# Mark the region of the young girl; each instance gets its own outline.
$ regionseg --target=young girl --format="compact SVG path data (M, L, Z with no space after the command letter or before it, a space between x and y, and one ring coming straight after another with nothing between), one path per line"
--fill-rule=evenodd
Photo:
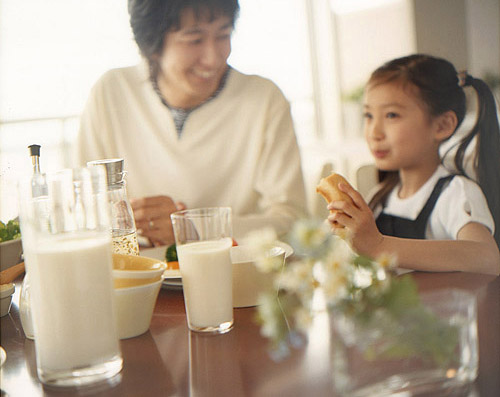
M339 188L350 196L354 203L331 202L327 209L339 209L328 217L328 222L344 225L352 234L352 246L358 253L374 257L384 253L395 254L401 267L426 271L465 271L498 275L500 271L500 156L500 134L494 99L485 83L468 75L459 78L453 65L446 60L424 55L413 55L390 61L374 71L370 78L365 91L365 136L378 168L385 176L368 206L359 193L345 184L339 184ZM469 134L461 140L455 158L456 172L451 173L441 164L439 145L452 136L464 119L466 107L463 86L471 85L478 94L479 112L476 124ZM471 142L476 143L474 163L478 184L465 174L466 149Z

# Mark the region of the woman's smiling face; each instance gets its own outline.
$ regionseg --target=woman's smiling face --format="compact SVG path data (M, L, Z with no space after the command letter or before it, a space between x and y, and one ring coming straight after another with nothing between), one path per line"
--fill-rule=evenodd
M215 93L227 68L227 60L231 51L231 37L233 26L231 18L223 15L218 16L212 20L202 14L198 19L193 10L188 8L182 12L179 30L168 32L165 38L163 48L159 61L161 71L158 78L158 83L163 94L169 104L175 107L188 108L193 107L202 103Z
M438 149L439 143L435 135L437 125L418 96L418 89L410 84L405 86L397 82L390 82L368 85L365 95L364 110L364 131L366 140L375 160L376 165L379 169L388 171L393 170L415 169L423 166L427 167L431 164L439 163Z

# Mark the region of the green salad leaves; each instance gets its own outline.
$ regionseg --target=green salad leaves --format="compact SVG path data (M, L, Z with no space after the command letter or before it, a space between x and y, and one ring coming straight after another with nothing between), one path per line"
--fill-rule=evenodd
M21 236L19 221L12 219L7 222L7 224L6 224L1 221L0 222L0 242L3 242L11 240L19 239Z

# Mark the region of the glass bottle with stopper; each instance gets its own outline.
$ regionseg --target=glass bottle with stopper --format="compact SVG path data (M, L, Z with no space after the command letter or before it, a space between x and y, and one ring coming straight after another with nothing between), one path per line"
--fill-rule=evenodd
M29 275L26 271L21 287L19 305L19 309L21 324L26 337L30 339L34 339L34 334L31 310L31 304L30 299L31 291ZM33 144L28 147L33 167L33 175L35 176L41 173L40 166L40 151L41 145ZM37 192L33 191L33 197L37 196L42 197L45 192L41 191ZM36 187L32 188L36 190Z
M30 151L30 156L32 160L33 168L33 174L40 173L40 150L41 146L36 144L33 144L29 146L28 147Z
M135 255L139 255L139 247L137 237L137 233L132 209L129 202L126 190L126 171L124 171L124 161L122 158L106 159L87 162L87 166L104 165L107 173L108 191L108 198L111 209L112 236L113 248L113 252L121 254Z

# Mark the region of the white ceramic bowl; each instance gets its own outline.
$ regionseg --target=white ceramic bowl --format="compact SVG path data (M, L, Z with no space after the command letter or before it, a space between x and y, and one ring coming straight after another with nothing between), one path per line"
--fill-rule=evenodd
M153 312L156 302L158 294L162 284L162 278L159 281L139 286L124 288L114 288L114 295L115 309L118 335L120 339L131 338L145 333L149 328Z
M118 254L113 254L113 270L114 288L125 288L148 284L155 282L162 279L162 276L167 267L166 263L160 260L142 256L138 256Z
M2 317L8 314L9 313L12 301L12 295L14 294L15 288L14 284L12 283L7 283L9 284L4 284L0 285L0 317Z
M272 279L266 274L258 270L255 264L255 253L247 246L241 245L239 246L231 247L231 258L233 266L233 307L238 308L255 306L258 304L259 294L273 290ZM277 245L269 253L270 256L281 256L284 264L286 252L282 247Z

